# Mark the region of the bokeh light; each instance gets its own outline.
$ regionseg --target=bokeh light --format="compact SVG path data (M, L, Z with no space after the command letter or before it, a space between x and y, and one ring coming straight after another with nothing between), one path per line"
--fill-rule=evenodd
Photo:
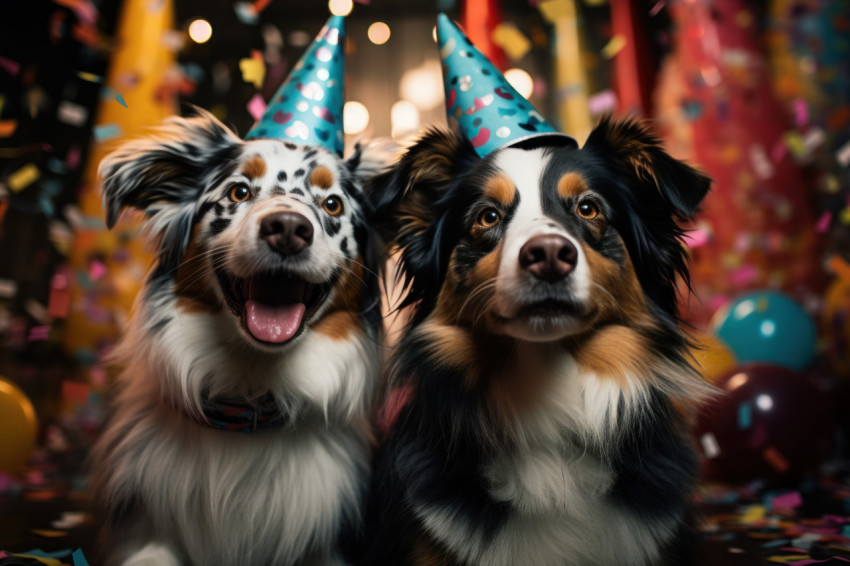
M195 42L199 44L202 44L206 42L211 38L212 32L212 28L209 22L203 19L197 19L190 23L188 30L189 37Z
M389 27L386 23L378 21L371 24L368 29L367 34L368 37L371 42L376 45L382 45L388 41L391 35L391 31Z
M345 103L343 110L343 126L345 134L351 135L360 133L365 130L369 123L370 115L366 106L359 102L355 101L349 101Z
M328 6L330 11L333 15L342 16L346 16L352 11L353 7L353 0L329 0Z
M534 88L533 78L524 70L517 68L513 68L506 71L504 75L509 84L526 99L532 95Z
M420 123L419 111L413 102L406 100L401 100L392 105L391 111L391 121L392 137L398 139L414 134L418 131Z

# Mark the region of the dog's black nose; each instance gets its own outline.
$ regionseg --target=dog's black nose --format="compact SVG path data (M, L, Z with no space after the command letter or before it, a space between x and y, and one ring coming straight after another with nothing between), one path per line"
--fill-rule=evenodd
M578 257L577 249L568 239L560 235L548 234L533 237L526 242L521 249L519 255L520 267L526 270L538 279L553 282L563 279L575 268Z
M312 223L304 216L295 212L286 211L272 213L261 219L260 226L260 237L265 240L272 249L282 254L291 255L297 253L312 244L314 233Z

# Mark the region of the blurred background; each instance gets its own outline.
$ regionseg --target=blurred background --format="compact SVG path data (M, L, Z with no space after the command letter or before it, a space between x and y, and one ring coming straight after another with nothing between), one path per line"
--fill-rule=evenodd
M359 137L390 137L403 142L427 127L445 124L441 68L433 32L437 12L446 11L552 124L583 142L598 116L607 113L647 117L671 154L696 165L715 178L713 189L684 242L691 256L695 296L683 302L683 316L702 345L692 351L705 376L728 394L702 411L693 435L702 453L706 486L701 495L709 563L741 564L850 559L850 485L847 481L850 375L850 2L818 0L357 0L29 0L0 6L0 554L50 548L70 563L70 547L86 547L91 522L85 510L86 486L82 463L103 418L105 394L113 371L103 361L121 331L150 262L131 218L109 233L105 227L96 172L98 161L124 139L141 135L170 115L191 113L194 106L205 108L244 135L330 13L348 15L345 126L347 148Z

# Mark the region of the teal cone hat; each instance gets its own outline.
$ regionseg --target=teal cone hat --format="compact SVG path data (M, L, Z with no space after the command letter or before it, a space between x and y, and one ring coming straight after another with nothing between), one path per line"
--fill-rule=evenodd
M559 145L577 145L572 137L557 132L530 103L511 86L500 72L472 43L446 15L441 13L438 17L437 33L443 72L447 117L456 120L461 130L482 157L501 147L520 145L527 140L544 137Z
M270 101L265 112L259 121L246 135L245 139L268 138L277 138L301 144L322 146L342 157L344 146L344 139L342 117L344 98L344 17L332 15Z

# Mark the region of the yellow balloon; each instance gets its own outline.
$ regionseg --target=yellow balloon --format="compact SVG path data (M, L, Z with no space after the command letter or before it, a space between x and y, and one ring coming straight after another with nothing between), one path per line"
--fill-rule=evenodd
M707 381L714 383L720 377L738 365L738 361L730 348L719 338L711 334L699 334L695 337L697 343L695 347L691 348L690 352L695 362L696 367Z
M0 376L0 471L12 474L17 474L23 470L35 446L38 427L36 415L33 405L24 393L15 385Z

